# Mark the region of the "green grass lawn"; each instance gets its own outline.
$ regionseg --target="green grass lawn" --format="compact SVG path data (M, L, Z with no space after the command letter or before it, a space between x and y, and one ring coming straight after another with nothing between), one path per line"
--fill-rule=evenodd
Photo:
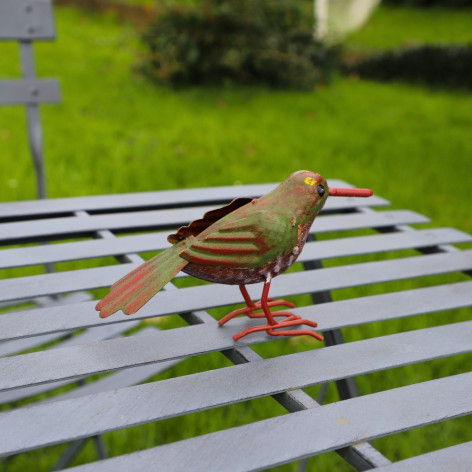
M350 35L346 42L349 47L362 50L377 49L387 49L400 47L406 45L414 45L428 43L467 43L472 41L472 8L452 9L438 7L428 8L407 8L381 5L374 13L366 25L360 30Z
M472 222L467 204L471 147L469 136L472 97L463 93L433 91L413 86L383 84L339 78L312 93L272 91L260 88L196 89L177 91L156 88L131 71L131 65L139 63L139 45L133 28L68 9L58 9L58 41L36 46L39 75L60 77L63 97L62 105L45 105L42 109L45 134L45 148L50 197L211 185L281 180L294 170L304 168L316 170L329 177L342 178L360 186L369 186L399 207L413 208L430 216L439 224L448 224L471 231ZM3 108L0 117L0 144L2 152L1 201L34 198L34 177L24 134L24 112L20 107ZM5 76L19 75L16 44L1 44L0 75Z
M470 212L472 97L464 93L434 90L402 84L383 84L340 77L312 92L275 91L259 88L190 89L178 91L154 87L132 70L141 57L139 41L133 27L67 8L57 8L58 41L36 46L39 75L59 77L63 96L62 104L42 107L47 170L50 197L60 197L240 183L279 181L297 169L309 169L371 189L392 202L393 208L408 208L429 216L436 226L451 226L472 233L472 217ZM270 399L263 399L106 435L106 442L114 455L279 414L285 411ZM444 10L441 23L433 13L381 8L366 29L348 40L369 47L390 47L410 39L456 41L471 40L470 15L465 19ZM35 195L33 171L27 147L23 109L3 108L0 115L0 151L3 171L0 175L0 201L32 199ZM470 439L470 426L464 418L375 442L393 460ZM358 383L362 394L468 370L470 357L459 357L367 376ZM348 341L441 323L440 315L346 330ZM46 470L64 445L26 454L12 460L8 470ZM185 361L171 372L174 376L229 364L216 354ZM0 76L9 77L19 74L16 45L0 43ZM299 340L274 343L256 349L265 356L313 348L310 342ZM310 471L351 470L334 453L309 460ZM336 293L336 298L409 288L425 282L417 281L370 287ZM455 320L470 319L471 310L460 310L442 315ZM96 459L90 444L75 463ZM433 279L435 283L462 279L460 275ZM61 266L67 268L87 266L83 261ZM297 470L294 464L276 470ZM385 256L369 256L361 260L374 260ZM337 398L332 388L328 400ZM413 31L422 34L413 38Z

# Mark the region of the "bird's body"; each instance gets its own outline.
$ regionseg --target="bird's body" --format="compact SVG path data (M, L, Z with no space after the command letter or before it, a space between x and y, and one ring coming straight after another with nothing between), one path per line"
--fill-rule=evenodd
M288 302L274 302L267 297L271 279L283 272L295 262L306 241L310 227L329 195L327 183L319 174L307 171L299 171L290 176L270 193L258 199L240 198L221 208L206 213L203 218L192 222L167 238L173 246L154 257L113 285L110 292L97 306L101 317L106 317L121 309L126 314L135 313L156 293L181 270L198 278L212 282L239 285L247 305L246 309L235 311L219 322L224 323L241 312L253 317L267 316L269 324L263 327L269 334L310 334L318 339L322 338L317 332L305 330L275 331L275 327L284 328L301 324L316 325L288 312L271 313L268 307L277 305L294 306ZM265 296L256 304L250 300L244 285L263 281L267 287ZM239 334L245 335L262 329L256 327ZM285 320L276 323L273 316L285 316ZM262 308L263 314L252 312Z

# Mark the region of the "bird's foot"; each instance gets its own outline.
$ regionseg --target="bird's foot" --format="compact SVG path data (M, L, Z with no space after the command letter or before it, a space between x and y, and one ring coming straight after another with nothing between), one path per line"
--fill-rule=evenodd
M317 327L317 323L313 321L303 319L299 316L287 311L279 311L271 312L270 308L277 306L285 306L291 308L295 307L294 303L283 300L275 300L268 297L270 286L270 277L264 285L261 301L254 303L250 297L244 284L239 286L241 293L246 303L246 307L234 311L228 314L219 321L220 326L224 324L236 316L244 314L251 318L266 318L269 324L248 328L233 336L233 339L236 341L247 335L255 332L264 331L269 335L276 336L309 335L321 341L325 338L315 331L307 329L286 329L304 325L311 327ZM276 317L285 317L285 319L276 322ZM258 310L262 310L262 313L254 313Z
M306 325L314 328L317 327L317 323L313 321L303 319L299 316L289 312L276 312L272 313L272 317L281 316L285 316L286 319L273 324L262 325L248 328L233 336L233 339L236 341L249 334L256 332L265 331L268 335L277 336L309 335L320 341L325 340L322 335L315 331L307 329L285 329L288 328L292 328L296 326Z
M244 314L250 318L262 318L266 317L264 312L259 313L255 313L255 311L264 309L262 305L261 301L257 302L253 302L252 301L246 305L246 307L239 309L233 311L226 315L218 322L221 327L223 325L234 317ZM271 298L268 298L267 305L269 308L279 306L285 306L290 308L294 308L296 306L293 303L285 300L275 300ZM290 313L286 312L274 312L272 316L297 316Z

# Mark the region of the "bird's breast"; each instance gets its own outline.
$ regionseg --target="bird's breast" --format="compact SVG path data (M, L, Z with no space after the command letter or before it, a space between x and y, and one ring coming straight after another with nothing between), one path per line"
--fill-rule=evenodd
M290 251L280 255L268 262L258 267L247 267L227 266L223 264L218 265L190 262L182 269L185 273L210 282L233 285L250 284L264 282L269 278L273 278L288 269L297 259L306 241L311 224L300 224L297 228L298 236L296 244L292 247Z
M210 282L233 285L250 284L264 282L269 278L273 278L283 272L295 262L300 251L296 249L287 255L277 257L276 259L259 267L245 268L232 267L216 265L211 265L192 263L187 264L182 270L188 274Z

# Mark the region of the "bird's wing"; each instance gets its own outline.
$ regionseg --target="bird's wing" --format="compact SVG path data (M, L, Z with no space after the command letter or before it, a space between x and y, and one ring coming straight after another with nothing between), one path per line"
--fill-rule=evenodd
M167 239L170 243L174 244L191 236L196 236L220 219L239 208L251 202L252 198L241 197L235 199L225 206L209 211L204 214L203 218L195 220L185 226L180 227L176 233L169 235Z
M297 240L297 228L292 227L289 219L270 211L262 210L253 213L247 217L217 225L214 232L210 232L203 238L195 238L192 244L180 252L180 257L190 262L207 265L222 265L230 267L259 267L274 260L277 256L290 252Z

